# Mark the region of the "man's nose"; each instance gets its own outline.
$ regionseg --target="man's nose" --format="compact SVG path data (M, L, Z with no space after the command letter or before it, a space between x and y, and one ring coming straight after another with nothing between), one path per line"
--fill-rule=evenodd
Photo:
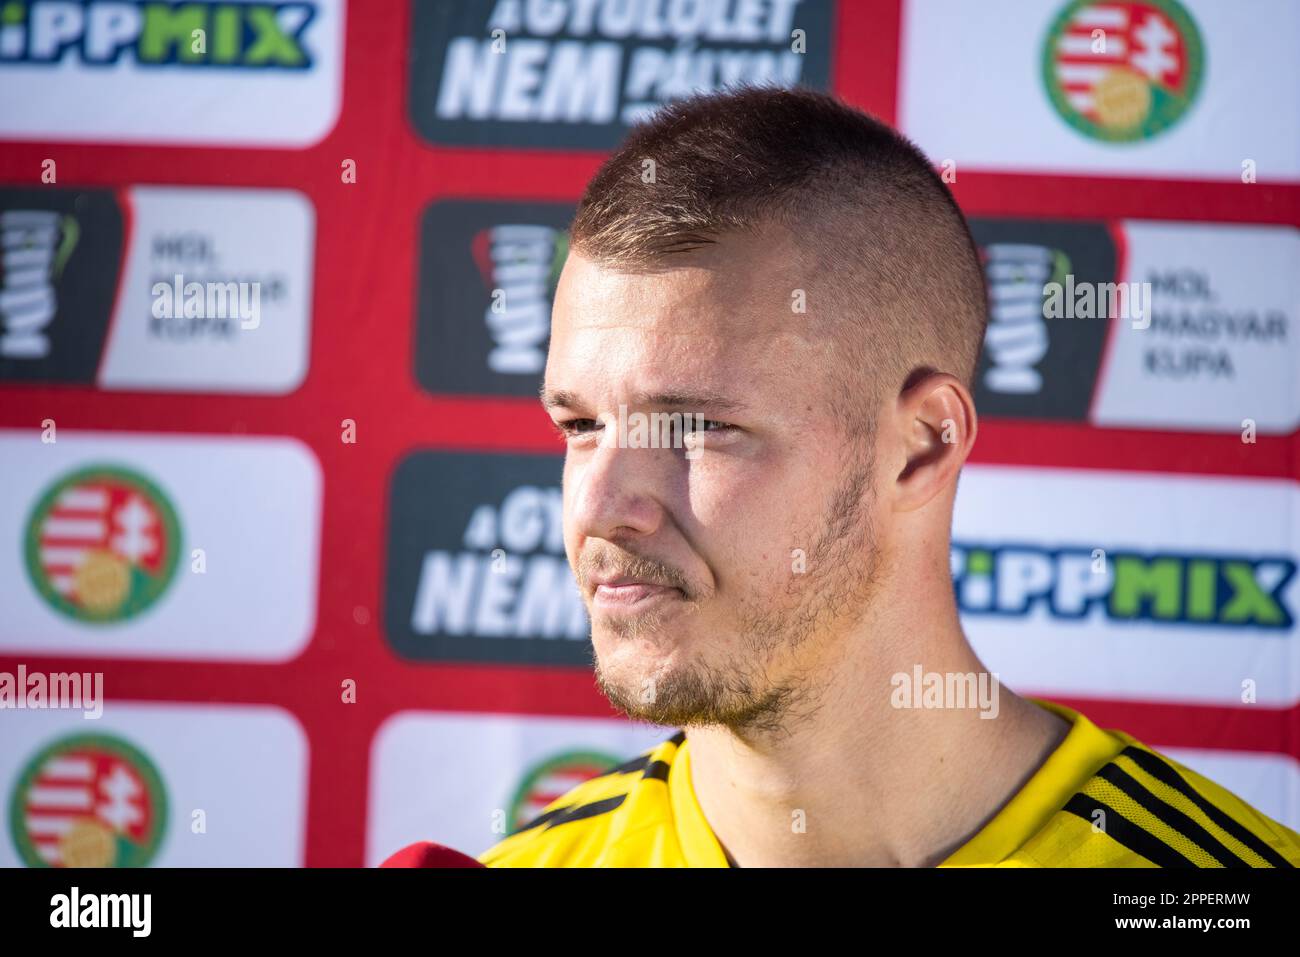
M621 538L650 536L662 526L665 515L663 500L669 479L666 472L673 457L671 450L647 448L620 448L611 435L603 440L593 453L571 471L568 477L573 486L569 501L574 529L583 536L615 541Z

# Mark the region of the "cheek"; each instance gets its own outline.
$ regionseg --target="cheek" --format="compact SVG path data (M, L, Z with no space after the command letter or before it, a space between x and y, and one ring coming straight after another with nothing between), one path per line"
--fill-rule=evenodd
M815 545L826 529L829 499L840 478L842 463L806 453L773 460L746 462L742 468L722 469L691 484L691 509L700 524L701 543L719 564L718 575L742 594L788 591L793 577L812 573L811 561Z
M681 471L679 488L690 516L700 526L710 529L725 529L745 520L746 513L755 510L767 511L777 489L772 477L774 470L760 459L744 460L720 456L714 460L706 453L703 458L686 464Z
M724 483L700 483L692 487L691 506L693 515L699 523L701 547L713 559L721 590L734 590L737 596L783 589L788 581L800 549L809 550L807 529L811 522L809 503L798 487L773 480L773 471L753 469Z
M566 552L571 563L576 559L579 540L577 529L576 512L574 506L581 479L581 469L576 466L570 456L566 455L562 475L562 530Z

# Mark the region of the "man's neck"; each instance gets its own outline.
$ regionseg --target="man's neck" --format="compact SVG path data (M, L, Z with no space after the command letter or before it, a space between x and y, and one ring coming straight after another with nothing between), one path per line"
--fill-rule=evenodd
M935 609L929 623L912 622L905 635L878 622L864 622L844 644L838 666L821 670L830 677L816 695L816 706L775 732L749 734L718 727L688 728L693 787L706 818L730 858L741 866L933 866L942 862L968 840L1021 788L1062 740L1069 727L1062 719L994 684L996 709L968 700L962 708L950 697L917 696L917 664L921 671L921 690L935 691L935 674L948 690L956 687L949 676L977 675L985 671L961 632L954 609Z

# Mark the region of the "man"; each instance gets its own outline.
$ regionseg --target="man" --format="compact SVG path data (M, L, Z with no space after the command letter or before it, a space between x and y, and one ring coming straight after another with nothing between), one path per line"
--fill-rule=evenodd
M977 434L970 388L987 321L982 267L961 213L923 155L888 127L820 93L747 88L680 102L634 131L591 181L571 229L571 249L557 292L542 401L567 443L564 473L565 546L590 614L598 684L614 705L633 718L686 729L633 761L575 788L479 859L489 866L1296 866L1300 837L1194 772L1064 707L993 689L995 707L901 708L897 677L922 669L987 687L991 678L961 632L949 567L949 536L957 479ZM628 421L656 413L673 425L674 442L650 443Z

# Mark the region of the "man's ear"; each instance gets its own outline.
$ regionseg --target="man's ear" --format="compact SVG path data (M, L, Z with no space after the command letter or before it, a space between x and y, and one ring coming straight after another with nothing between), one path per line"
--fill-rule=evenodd
M974 443L977 423L973 400L967 388L954 376L944 373L931 372L910 383L900 395L895 406L894 425L902 447L904 464L896 479L894 501L896 510L909 511L922 507L944 490L954 485Z

